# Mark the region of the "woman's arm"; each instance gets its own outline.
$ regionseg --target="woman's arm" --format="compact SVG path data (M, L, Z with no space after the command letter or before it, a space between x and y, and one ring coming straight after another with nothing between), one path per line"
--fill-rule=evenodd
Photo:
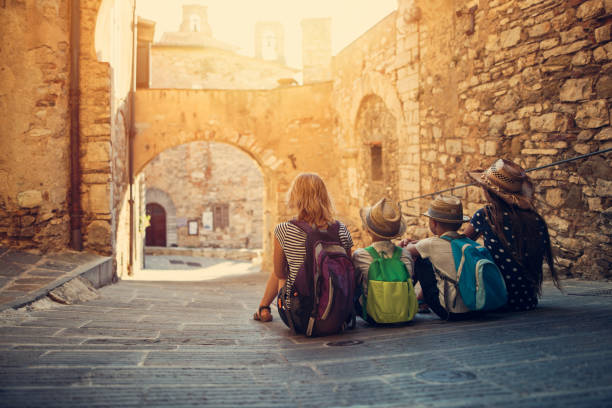
M277 238L275 236L274 241L274 260L273 264L274 270L274 274L278 279L283 280L287 279L286 271L284 267L284 260L285 256L281 246Z
M468 238L475 240L479 237L480 233L479 233L476 231L471 223L468 223L465 227L463 231L463 234Z

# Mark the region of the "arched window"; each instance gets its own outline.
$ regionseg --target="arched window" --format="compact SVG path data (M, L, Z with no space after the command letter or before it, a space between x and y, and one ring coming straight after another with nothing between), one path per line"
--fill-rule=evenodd
M200 32L201 28L201 20L199 16L197 15L190 15L189 19L190 23L189 26L192 32Z

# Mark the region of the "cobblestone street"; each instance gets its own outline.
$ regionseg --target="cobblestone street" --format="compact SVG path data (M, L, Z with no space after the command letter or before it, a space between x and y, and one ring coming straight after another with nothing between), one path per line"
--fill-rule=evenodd
M368 328L361 320L356 330L339 336L309 339L289 333L274 310L274 322L264 324L251 320L264 285L265 275L258 273L201 282L165 282L123 281L99 290L100 298L83 304L33 311L4 311L0 331L0 405L4 407L139 406L295 406L502 407L609 407L612 396L612 350L609 343L612 333L612 284L566 280L567 297L547 283L541 305L535 312L507 315L492 315L477 321L446 323L421 313L408 327Z

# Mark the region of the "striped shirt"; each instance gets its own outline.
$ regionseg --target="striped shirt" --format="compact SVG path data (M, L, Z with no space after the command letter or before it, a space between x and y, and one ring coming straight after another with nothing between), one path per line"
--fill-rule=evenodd
M306 242L307 234L301 229L295 225L289 222L284 222L279 224L275 227L274 234L280 245L284 253L289 269L289 274L287 280L287 287L292 287L299 269L303 263L306 256ZM342 245L348 253L353 245L352 237L344 224L339 221L339 237Z

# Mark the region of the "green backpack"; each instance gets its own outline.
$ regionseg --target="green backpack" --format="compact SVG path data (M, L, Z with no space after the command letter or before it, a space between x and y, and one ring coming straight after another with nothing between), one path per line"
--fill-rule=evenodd
M418 304L410 275L400 257L402 253L402 248L396 246L392 258L382 256L371 246L364 249L372 256L373 260L369 267L368 275L367 298L362 295L363 313L364 320L372 320L376 323L400 323L412 320L418 309Z

